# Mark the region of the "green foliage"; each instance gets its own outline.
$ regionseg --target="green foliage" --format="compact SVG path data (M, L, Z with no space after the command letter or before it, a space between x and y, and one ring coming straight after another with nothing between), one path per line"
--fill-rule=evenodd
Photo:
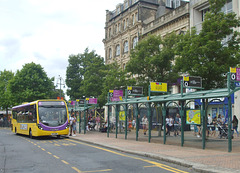
M54 89L54 85L51 79L48 78L46 73L41 66L36 64L32 62L33 63L25 64L23 67L20 71L18 70L16 74L12 80L10 81L9 88L11 92L12 98L16 104L20 104L24 102L28 102L40 99L46 99L50 98L53 94Z
M67 68L67 77L66 82L67 86L71 89L68 89L67 93L70 97L73 100L83 98L83 96L88 97L93 97L98 98L98 96L102 93L103 85L103 79L105 75L105 71L106 67L105 67L103 58L98 55L94 51L88 52L90 51L86 48L83 54L73 55L69 56L69 64Z
M210 6L210 11L206 14L204 22L202 24L202 29L198 35L194 28L184 36L180 36L180 41L177 47L177 54L175 70L187 73L192 76L198 76L202 77L203 81L203 86L205 89L220 88L226 86L226 80L221 74L228 72L230 67L235 67L239 62L239 46L240 42L239 37L239 33L233 29L240 26L240 20L236 18L236 14L233 13L225 14L221 11L222 6L226 3L226 0L209 0Z
M0 71L0 97L1 95L0 100L0 107L7 110L10 107L14 104L11 98L11 96L10 92L8 88L9 88L9 81L14 77L14 73L10 71L4 70L5 71Z
M168 35L163 39L159 36L154 35L150 35L140 41L133 51L131 52L130 59L126 67L127 71L135 76L136 76L137 83L141 86L144 86L145 93L150 82L169 82L167 83L175 82L178 76L176 72L172 70L173 66L172 62L173 62L175 54L174 53L174 48L177 41L177 36L173 33Z
M122 89L122 90L126 89L127 86L131 86L136 84L135 79L131 78L127 73L127 72L122 70L119 65L118 66L116 62L115 63L107 65L106 68L105 73L105 77L103 81L103 87L101 95L99 97L100 102L103 106L107 101L107 98L109 90L118 90Z

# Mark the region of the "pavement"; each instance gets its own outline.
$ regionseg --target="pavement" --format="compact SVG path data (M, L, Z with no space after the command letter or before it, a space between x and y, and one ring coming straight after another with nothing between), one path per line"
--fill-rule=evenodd
M136 132L137 131L133 130L127 134L127 139L125 139L125 134L124 132L117 134L117 138L115 132L110 132L108 138L107 133L103 133L96 131L87 131L86 134L81 133L77 133L76 136L70 136L71 139L77 140L113 149L127 153L134 154L141 156L144 156L180 165L191 168L193 171L200 172L228 173L238 172L240 173L240 137L234 136L234 139L232 141L232 152L228 152L228 139L219 139L217 136L213 137L209 137L206 142L206 148L202 150L202 138L199 138L190 131L184 132L184 147L181 146L181 137L179 136L176 137L172 135L167 137L166 144L163 144L163 136L159 136L159 132L152 131L152 136L150 144L148 141L148 136L143 134L141 130L139 133L138 142L136 139Z

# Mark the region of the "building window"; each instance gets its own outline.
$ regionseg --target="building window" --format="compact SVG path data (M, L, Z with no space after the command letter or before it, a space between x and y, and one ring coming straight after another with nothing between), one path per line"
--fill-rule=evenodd
M132 18L132 25L136 24L135 23L135 17L133 13Z
M133 47L132 48L134 49L138 42L138 38L136 37L134 37L133 40Z
M127 17L126 22L126 27L130 26L129 25L129 21Z
M232 0L228 0L226 4L222 7L222 12L224 12L226 14L233 12L232 4Z
M173 0L167 0L166 3L166 7L172 8L172 2L171 1Z
M127 53L128 51L128 41L125 41L124 44L124 53Z
M126 28L126 22L127 21L123 20L123 30L127 29Z
M121 32L121 24L119 22L118 27L118 32Z
M129 8L128 7L128 0L125 2L124 10L125 9Z
M116 23L115 28L115 33L116 35L118 31L118 27Z
M125 70L126 66L125 62L123 65L123 70Z
M111 38L111 28L109 28L109 38Z
M113 58L112 57L112 50L113 49L109 48L109 59Z
M137 23L138 19L138 13L135 13L135 20Z
M119 43L116 47L116 56L119 56L120 54L120 47Z

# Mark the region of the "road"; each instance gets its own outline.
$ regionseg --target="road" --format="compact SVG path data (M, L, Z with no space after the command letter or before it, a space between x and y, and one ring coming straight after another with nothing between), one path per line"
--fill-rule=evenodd
M0 173L10 173L15 172L34 173L47 172L51 173L56 172L66 172L70 173L83 172L97 172L132 173L130 172L146 173L150 172L155 173L170 173L168 172L180 173L191 172L190 169L164 162L152 159L124 153L90 144L84 143L73 139L67 138L44 137L31 139L23 135L16 135L9 130L0 128Z

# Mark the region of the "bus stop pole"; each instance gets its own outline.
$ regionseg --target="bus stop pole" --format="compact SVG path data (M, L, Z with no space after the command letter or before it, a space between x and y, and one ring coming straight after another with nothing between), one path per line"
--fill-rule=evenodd
M136 116L136 141L138 141L138 137L139 127L140 123L139 125L139 118L141 117L138 116L139 114L138 104L136 102L135 118Z
M164 133L164 144L166 144L166 104L165 102L162 110L163 117L163 121Z
M125 113L125 139L127 139L128 123L127 125L128 119L128 115L127 110L128 106L126 103L124 108L125 110L124 109Z
M232 133L231 131L232 127L231 129L232 117L232 108L231 95L230 95L228 97L228 152L231 152L232 150ZM231 84L231 80L230 73L228 73L227 78L227 83L228 89L229 95L231 90L230 86Z
M110 110L109 112L110 108L110 105L107 106L108 110L107 114L108 120L107 121L108 125L107 130L107 137L109 137L109 132L110 122L109 118L110 120Z
M152 123L151 112L151 103L147 103L148 105L148 123L149 121L148 126L148 132L149 134L148 141L150 144L151 138L151 127Z
M116 134L115 135L117 139L118 131L118 124L119 110L119 105L116 105L115 111L116 115L116 119L115 117L116 121L116 126L115 124L116 128Z
M184 126L185 126L184 122L183 118L184 120L184 104L183 106L184 102L182 100L181 102L181 108L180 112L181 120L181 145L183 148L184 142Z
M86 109L85 111L86 105L86 98L84 101L84 134L86 134Z
M205 99L202 99L202 109L201 113L202 121L202 149L205 149L206 139L206 124L205 109Z
M231 104L232 106L231 98L231 94L228 98L228 152L231 152L232 150L232 125L231 127L232 119L232 108Z
M81 111L79 111L79 135L81 132Z

